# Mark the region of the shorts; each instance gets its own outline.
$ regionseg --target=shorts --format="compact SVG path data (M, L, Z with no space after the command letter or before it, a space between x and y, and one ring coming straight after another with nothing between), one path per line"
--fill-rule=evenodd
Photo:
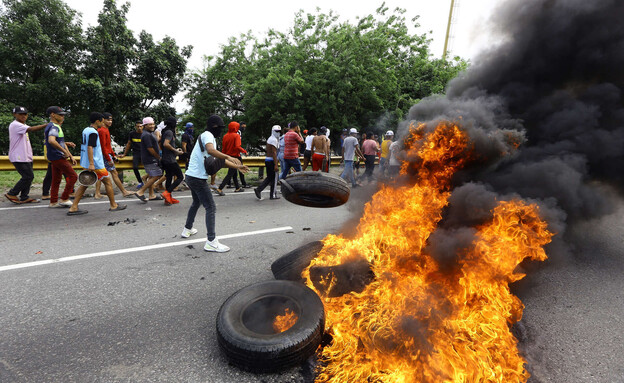
M104 178L109 177L109 174L107 170L105 169L97 169L93 171L96 173L98 181L103 179Z
M144 167L148 176L153 177L159 177L163 175L163 172L161 168L156 164L144 164Z
M110 172L116 169L114 163L115 162L109 162L105 161L105 169Z
M312 156L312 154L311 150L305 150L303 156L304 159L306 159L310 160Z

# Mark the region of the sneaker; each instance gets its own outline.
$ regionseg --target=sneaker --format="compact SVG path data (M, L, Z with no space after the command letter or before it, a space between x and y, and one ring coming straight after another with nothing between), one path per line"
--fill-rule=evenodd
M180 203L180 201L172 197L171 198L171 202L172 204L176 204Z
M136 190L137 190L141 189L144 185L144 183L140 182L142 183L140 183L136 186Z
M70 201L59 201L61 202L57 203L63 207L70 207L74 204Z
M259 200L262 200L261 192L256 188L254 188L254 192L256 196Z
M275 200L280 199L282 198L278 196L273 196L275 197L270 197L271 200Z
M64 206L59 203L50 203L48 207L51 208L63 208L66 206Z
M220 243L216 237L213 241L206 241L204 248L205 251L214 252L218 252L220 253L229 251L230 249L229 247Z
M182 232L181 235L182 238L188 238L198 232L198 230L194 228L188 229L185 227Z
M216 185L215 184L211 184L210 187L212 190L216 190L218 189Z
M172 198L170 192L166 191L162 193L162 195L164 198L167 204L173 204Z
M215 193L220 196L225 196L225 194L222 190L217 188L216 190L215 188Z

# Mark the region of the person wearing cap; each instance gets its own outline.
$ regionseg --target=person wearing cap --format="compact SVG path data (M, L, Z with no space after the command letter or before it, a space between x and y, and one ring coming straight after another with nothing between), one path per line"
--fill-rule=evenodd
M293 121L289 124L290 128L289 131L284 136L284 159L285 165L283 170L282 168L281 179L283 179L287 177L291 168L292 168L297 172L301 172L301 164L299 158L299 145L304 143L304 140L300 133L300 128L297 121Z
M358 141L357 137L358 131L354 128L350 128L349 133L351 134L344 139L343 143L342 152L342 160L345 165L344 169L340 177L347 181L351 180L352 186L353 187L359 186L357 185L355 177L353 164L356 154L359 158L364 159L362 152L360 150Z
M145 117L143 120L143 131L141 139L141 159L147 174L147 178L142 187L136 192L135 196L140 199L143 203L147 203L149 198L149 200L163 200L155 195L154 189L154 185L163 175L160 162L161 161L160 150L157 138L152 134L155 130L156 126L152 117ZM145 198L144 194L147 189L149 192L149 197Z
M372 181L375 163L376 155L379 148L378 142L374 140L374 135L372 132L368 132L364 141L362 145L362 151L364 155L365 159L365 174L361 177L367 177L369 183Z
M222 118L216 115L208 117L206 130L200 136L191 152L189 167L186 172L185 179L192 196L192 202L189 208L185 225L181 234L181 238L187 238L199 231L192 226L200 205L205 208L205 221L207 232L207 240L204 246L204 251L215 252L226 252L230 250L228 246L221 244L216 236L215 218L216 206L207 181L209 177L204 164L204 158L211 156L222 165L246 172L250 170L236 159L217 150L216 137L220 137L224 124ZM201 141L204 146L204 151L200 145Z
M132 149L133 161L133 171L135 176L137 180L137 189L139 189L143 186L143 182L139 170L139 166L141 163L141 139L143 127L141 120L135 122L135 130L129 133L128 140L123 154L120 155L119 158L124 158L127 154L130 149Z
M393 141L394 136L394 132L392 130L388 130L385 134L385 138L381 144L381 154L379 163L381 176L384 176L387 170L390 153L389 148Z
M9 201L16 204L29 203L36 203L40 201L29 197L30 189L34 178L33 165L33 155L28 133L40 130L45 128L46 124L34 126L29 126L25 124L28 117L28 110L24 107L20 106L16 106L12 112L15 119L9 126L9 159L21 177L19 181L4 195Z
M83 130L82 135L80 164L83 168L94 172L99 180L103 181L109 201L110 206L109 211L121 211L126 209L127 205L116 203L112 183L108 172L105 167L103 155L97 129L104 125L104 117L102 113L96 112L92 112L89 116L90 125ZM85 185L80 185L76 191L74 200L72 205L67 213L70 216L87 214L87 210L81 210L77 207L87 188Z
M189 164L190 156L194 143L194 124L191 122L186 123L184 132L181 138L181 148L184 154L180 157L185 160L185 169L188 169Z
M271 135L266 142L266 150L265 167L267 171L267 176L259 186L253 190L258 199L262 200L261 193L269 184L270 186L270 199L279 199L276 189L277 185L277 179L276 175L279 169L277 157L277 153L279 148L279 139L281 131L281 127L278 125L274 125L271 131Z
M121 192L124 197L132 197L134 193L127 191L124 186L119 176L115 166L115 161L117 161L117 156L113 149L111 144L110 127L112 126L113 118L112 114L108 112L103 112L104 120L104 125L97 129L99 137L106 170L108 171L114 183ZM101 191L101 185L102 181L98 180L95 185L95 193L94 198L98 199L102 198Z
M50 195L50 202L49 207L53 208L62 207L69 207L73 204L69 199L77 179L77 175L72 166L78 164L66 146L75 147L74 143L65 141L62 125L65 119L66 113L63 109L57 106L52 106L45 110L50 119L50 123L46 127L44 131L44 137L46 148L46 154L48 161L50 161L51 174ZM59 201L59 186L64 175L66 182L64 190Z

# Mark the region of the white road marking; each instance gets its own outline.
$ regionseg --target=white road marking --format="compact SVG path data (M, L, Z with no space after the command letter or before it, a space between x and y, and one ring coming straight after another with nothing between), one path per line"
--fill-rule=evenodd
M41 203L36 205L20 206L8 207L4 208L0 208L0 211L9 210L27 209L44 208L48 208L49 203ZM79 204L79 206L87 205L106 204L110 204L107 198L103 197L103 201L83 202L84 198ZM120 194L119 199L116 195L116 202L120 203L135 202L142 202L135 197L131 198L133 199L122 197ZM231 195L235 196L237 195L254 194L253 190L248 192L230 193L226 193L226 197ZM192 198L192 195L175 195L174 197L177 199ZM163 204L163 201L154 201L153 203L158 203ZM213 194L213 198L218 198L219 196ZM63 210L62 208L56 208L59 210Z
M187 245L195 243L202 243L206 241L205 237L198 239L187 239L174 242L136 247L99 252L46 260L10 265L0 267L0 272L44 265L55 263L73 261L97 257L144 251L179 246ZM218 240L248 236L291 230L293 228L289 226L253 231L217 236Z

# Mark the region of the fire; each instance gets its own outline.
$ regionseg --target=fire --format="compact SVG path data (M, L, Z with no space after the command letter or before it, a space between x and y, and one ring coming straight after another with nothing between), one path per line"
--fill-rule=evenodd
M284 315L278 315L275 319L273 323L273 328L277 334L285 331L292 327L297 321L298 317L295 312L286 307Z
M503 201L493 210L490 222L475 229L475 241L452 270L444 270L426 251L427 241L441 219L451 193L451 177L471 159L472 149L468 138L458 125L442 122L430 133L424 125L412 126L411 135L405 142L407 158L419 160L404 163L401 174L414 174L417 180L415 186L383 186L366 206L354 239L347 239L340 235L328 235L324 240L324 248L303 275L307 282L324 300L328 329L334 340L322 350L322 366L317 376L317 382L524 382L530 377L509 326L521 319L524 306L519 299L510 293L509 284L525 277L516 269L524 259L543 260L547 258L543 248L552 236L539 216L538 206L518 200ZM310 267L339 265L363 259L369 263L375 278L360 292L353 292L337 297L330 297L333 278L318 281L324 288L316 288L310 277Z

